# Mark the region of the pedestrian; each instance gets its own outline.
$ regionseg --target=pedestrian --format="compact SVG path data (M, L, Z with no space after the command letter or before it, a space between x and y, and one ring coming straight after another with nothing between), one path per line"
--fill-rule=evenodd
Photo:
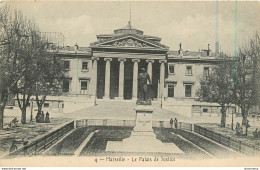
M17 147L15 143L17 142L14 140L12 140L12 144L9 150L10 153L18 149L17 148Z
M172 118L170 120L171 129L173 126L173 122L174 122Z
M44 112L42 111L40 115L39 122L40 123L44 123Z
M258 132L259 133L258 128L257 127L253 133L254 138L258 138L259 136Z
M178 127L178 121L176 117L174 120L175 129L179 128Z
M28 144L28 139L26 137L22 139L22 142L24 146Z
M45 123L50 123L50 120L48 110L45 117Z
M249 125L249 119L248 121L247 119L246 123L245 127L246 125L246 130L245 135L249 134L248 133L248 128L252 126Z

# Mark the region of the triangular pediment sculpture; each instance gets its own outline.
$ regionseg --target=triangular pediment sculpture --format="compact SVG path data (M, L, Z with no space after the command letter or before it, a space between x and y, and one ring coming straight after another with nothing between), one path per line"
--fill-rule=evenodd
M168 47L161 45L163 44L153 42L148 40L143 39L132 36L128 36L124 37L107 40L102 42L91 43L92 47L93 45L101 47L117 47L140 48L163 48L163 49Z

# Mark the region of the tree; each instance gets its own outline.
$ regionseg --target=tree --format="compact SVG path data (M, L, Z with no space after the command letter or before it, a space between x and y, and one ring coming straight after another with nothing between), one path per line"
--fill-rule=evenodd
M0 39L0 57L1 63L0 67L1 71L0 90L1 94L0 101L0 128L3 129L3 118L4 110L8 96L8 95L12 93L16 94L19 107L22 113L21 119L21 123L26 123L26 109L29 103L30 98L34 93L36 89L35 85L39 79L38 80L38 76L41 72L41 62L43 57L46 53L46 43L42 40L40 32L35 23L23 16L22 13L16 10L12 10L7 6L0 8L0 19L1 23L0 28L1 32ZM20 100L20 95L22 96Z
M35 23L29 20L27 20L23 17L22 13L15 13L14 18L12 22L13 26L17 33L16 32L17 41L18 45L16 45L17 49L15 55L19 56L18 57L18 61L19 67L24 68L25 72L17 83L16 90L15 88L15 93L17 97L18 105L22 113L21 116L21 123L24 124L26 123L26 109L29 103L31 97L35 89L34 90L34 85L36 81L38 73L37 66L37 62L39 59L39 54L43 49L43 47L38 44L39 42L39 32L35 25ZM20 96L21 94L22 98L20 100Z
M3 125L4 109L6 105L8 96L10 94L14 91L15 88L17 83L24 73L25 71L24 67L17 67L18 60L17 57L18 50L17 45L18 47L17 35L19 31L15 28L13 23L12 22L15 12L17 15L17 11L14 12L10 10L11 9L7 6L2 6L0 9L0 32L1 30L0 39L0 78L1 76L0 83L0 129L3 129Z
M239 49L238 55L237 58L237 73L235 78L236 82L236 90L235 97L236 103L241 109L241 113L243 118L242 121L242 125L244 125L247 127L247 119L249 111L252 107L258 104L257 101L258 100L257 95L259 92L259 86L257 86L257 83L259 83L259 70L260 48L260 41L259 34L256 33L254 37L251 39ZM246 136L247 134L247 128L246 129Z
M210 74L204 74L200 79L200 83L201 87L200 88L197 92L197 97L198 95L200 101L202 101L214 103L218 103L221 107L221 127L225 127L226 119L226 112L227 108L232 103L234 95L233 96L234 88L233 78L234 76L234 60L223 53L219 53L219 62L215 65L214 65Z
M42 55L41 60L38 65L39 73L37 81L35 85L36 85L35 91L36 101L38 108L38 113L41 113L42 109L42 106L46 100L47 95L60 95L61 93L61 86L62 80L64 77L64 75L61 58L57 58L55 52L49 52L48 54L46 53L43 57Z

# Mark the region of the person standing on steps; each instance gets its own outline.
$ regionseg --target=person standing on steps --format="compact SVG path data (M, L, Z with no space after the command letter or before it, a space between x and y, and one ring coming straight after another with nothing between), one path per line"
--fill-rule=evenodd
M179 128L178 127L178 121L176 117L174 120L175 129Z
M45 123L50 123L50 120L48 110L45 117Z
M170 120L171 129L173 126L173 122L174 122L172 118Z

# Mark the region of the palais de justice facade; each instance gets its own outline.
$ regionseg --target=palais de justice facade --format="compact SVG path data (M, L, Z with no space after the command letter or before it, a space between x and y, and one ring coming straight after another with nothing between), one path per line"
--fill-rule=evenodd
M74 48L69 47L65 47L59 50L58 55L64 59L64 69L66 70L67 78L63 80L63 90L64 94L74 96L87 96L92 97L96 95L98 99L108 99L135 100L138 96L138 83L137 78L141 67L146 69L152 80L152 96L155 100L159 98L168 101L194 101L199 84L198 78L203 74L208 74L212 65L218 61L215 53L211 53L210 49L195 52L183 50L180 43L178 51L169 51L168 47L160 43L161 38L154 36L144 35L143 31L133 28L129 22L126 27L115 30L113 34L107 34L97 35L97 41L90 44L90 47L81 47L76 44Z

